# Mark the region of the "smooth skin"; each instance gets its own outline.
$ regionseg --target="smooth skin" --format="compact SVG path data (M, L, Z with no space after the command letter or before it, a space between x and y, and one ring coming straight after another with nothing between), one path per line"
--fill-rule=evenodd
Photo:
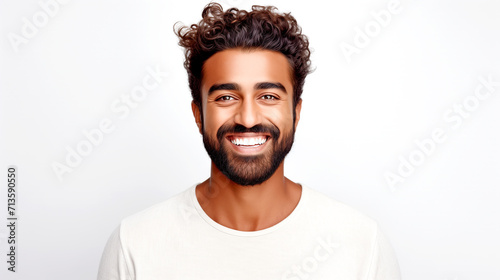
M269 139L262 147L245 149L232 144L226 137L222 144L228 146L230 152L240 156L264 153L272 148L272 141L281 141L283 134L292 132L292 126L296 128L300 117L302 100L293 108L293 87L290 64L284 55L278 52L258 49L254 50L230 49L216 53L205 62L201 87L204 129L209 136L216 140L217 130L224 124L239 124L249 128L259 124L274 124L281 131L279 139ZM284 176L284 160L273 175L262 184L251 186L241 186L230 180L212 162L210 177L196 187L196 196L205 213L212 219L223 226L240 231L255 231L265 229L277 224L291 214L300 200L302 187ZM192 109L195 120L201 133L202 129L201 110L192 102ZM264 83L282 84L285 89L258 87ZM231 86L209 92L211 87L223 84L231 84ZM235 135L242 138L260 136L253 133ZM293 120L293 109L296 113L295 124Z

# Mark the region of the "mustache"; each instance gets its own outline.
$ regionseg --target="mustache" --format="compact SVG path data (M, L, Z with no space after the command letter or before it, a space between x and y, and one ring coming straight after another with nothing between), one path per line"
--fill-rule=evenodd
M267 125L259 124L249 128L239 124L224 124L218 129L217 134L217 138L221 143L226 133L243 133L247 132L258 133L266 133L270 134L273 139L278 139L280 135L280 130L274 125Z

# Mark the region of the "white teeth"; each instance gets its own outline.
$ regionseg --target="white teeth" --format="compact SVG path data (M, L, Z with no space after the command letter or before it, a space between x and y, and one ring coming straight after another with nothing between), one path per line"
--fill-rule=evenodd
M243 145L244 146L249 146L260 145L264 144L267 140L267 138L266 137L248 138L244 137L246 138L233 138L233 140L231 140L232 143L239 146Z

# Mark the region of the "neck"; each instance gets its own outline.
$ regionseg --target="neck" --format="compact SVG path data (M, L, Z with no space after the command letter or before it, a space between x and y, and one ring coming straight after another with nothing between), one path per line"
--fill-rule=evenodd
M274 174L267 180L259 185L247 186L238 185L229 179L212 163L211 171L211 175L209 179L197 186L196 191L197 198L205 213L216 222L230 228L243 231L252 231L264 229L272 226L278 223L288 216L294 210L300 199L302 187L291 181L284 176L284 162L282 162Z

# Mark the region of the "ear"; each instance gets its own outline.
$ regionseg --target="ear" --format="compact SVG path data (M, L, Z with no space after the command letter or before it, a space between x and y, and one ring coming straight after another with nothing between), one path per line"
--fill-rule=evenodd
M193 115L195 119L195 121L199 129L200 134L202 134L202 122L201 111L199 107L192 101L191 104Z
M302 99L300 98L295 108L295 122L294 127L295 125L295 130L296 130L300 117L301 107L302 103Z

